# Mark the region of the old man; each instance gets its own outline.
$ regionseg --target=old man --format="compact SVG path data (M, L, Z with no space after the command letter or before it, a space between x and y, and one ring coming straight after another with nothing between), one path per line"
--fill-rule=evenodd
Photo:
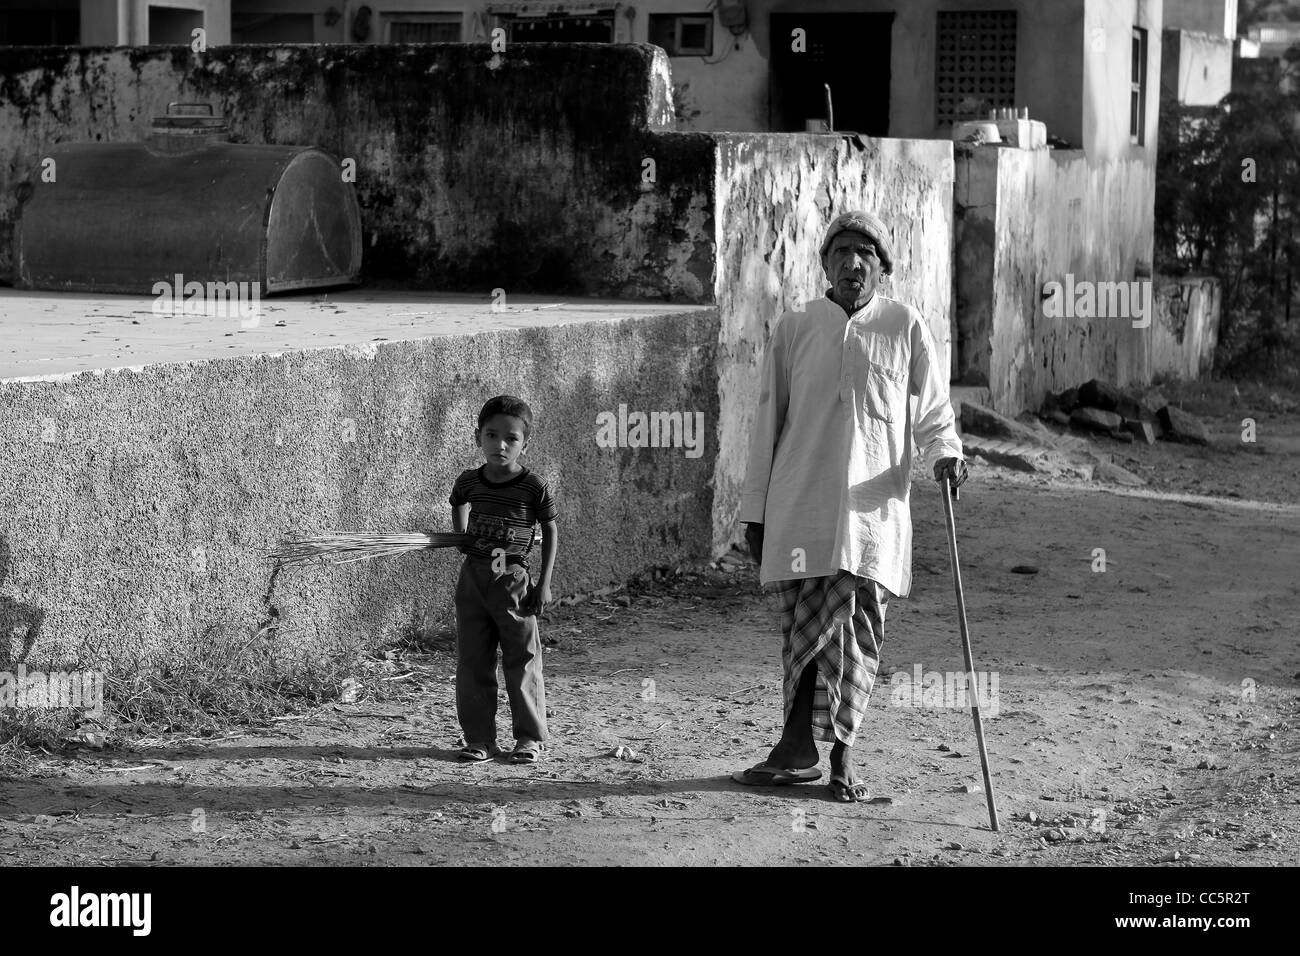
M882 221L866 211L844 213L830 224L820 248L821 264L830 285L825 297L783 314L772 331L763 364L760 394L740 515L752 554L760 559L760 581L775 591L782 620L785 722L782 737L763 763L733 775L737 781L760 786L820 780L818 740L832 742L830 787L834 799L849 803L870 797L857 776L851 755L876 677L888 598L909 593L911 576L910 470L916 448L937 479L959 487L967 474L948 396L948 371L918 310L879 294L877 285L894 270L894 246Z

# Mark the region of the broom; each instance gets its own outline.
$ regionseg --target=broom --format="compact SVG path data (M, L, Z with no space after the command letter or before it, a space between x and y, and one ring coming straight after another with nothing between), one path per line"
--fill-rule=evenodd
M461 547L471 540L469 534L456 532L401 533L388 534L365 532L354 533L331 532L325 534L287 539L267 556L281 565L291 565L324 558L335 564L350 563L431 548Z

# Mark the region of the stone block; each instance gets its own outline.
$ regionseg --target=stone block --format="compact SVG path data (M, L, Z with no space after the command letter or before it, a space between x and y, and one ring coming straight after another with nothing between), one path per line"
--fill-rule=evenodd
M1159 412L1159 420L1164 429L1166 439L1175 441L1205 445L1209 444L1208 430L1197 418L1172 405L1167 405Z
M1075 409L1071 415L1071 423L1085 430L1108 433L1116 430L1122 425L1123 419L1116 413L1092 407L1081 407Z

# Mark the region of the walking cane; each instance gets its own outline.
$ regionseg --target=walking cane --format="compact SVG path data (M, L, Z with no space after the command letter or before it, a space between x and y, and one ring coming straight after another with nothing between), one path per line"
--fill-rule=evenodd
M959 490L944 479L942 483L945 515L953 578L955 587L965 665L967 673L967 693L971 708L981 765L991 828L995 833L1000 830L995 796L993 791L981 720L975 671L967 623L956 541L954 516L952 501L960 498Z

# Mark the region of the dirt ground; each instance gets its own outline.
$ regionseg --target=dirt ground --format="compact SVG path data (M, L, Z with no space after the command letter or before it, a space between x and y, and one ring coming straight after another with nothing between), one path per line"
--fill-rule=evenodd
M1126 489L1020 475L978 463L957 507L957 526L976 667L998 675L998 713L984 721L1003 832L988 828L978 756L967 710L903 706L889 683L891 673L963 669L940 501L932 482L915 488L914 593L888 606L882 675L856 751L874 803L832 803L824 783L777 789L742 788L728 774L758 761L777 737L781 720L779 634L752 568L700 568L553 611L542 621L553 745L538 766L458 765L450 649L399 650L371 663L356 703L336 704L213 741L177 740L40 759L29 774L0 783L0 863L7 864L838 864L937 865L1294 864L1300 856L1300 493L1300 413L1257 411L1257 443L1240 442L1242 409L1230 401L1211 408L1212 448L1097 444L1153 484Z

